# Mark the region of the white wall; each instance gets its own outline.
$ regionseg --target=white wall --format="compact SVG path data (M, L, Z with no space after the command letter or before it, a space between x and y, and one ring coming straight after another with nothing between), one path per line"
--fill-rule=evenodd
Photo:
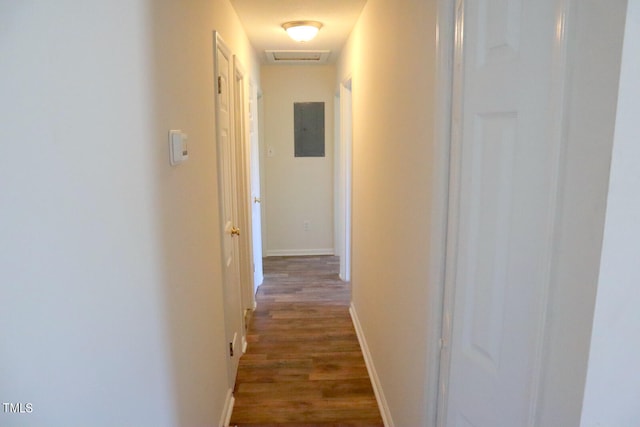
M640 355L640 202L639 194L640 184L640 128L637 121L640 116L640 59L638 55L637 42L640 38L640 0L629 0L626 22L611 171L607 204L603 246L587 378L581 424L585 427L608 426L631 426L640 424L640 370L638 366Z
M7 155L0 157L0 401L32 404L32 414L0 414L0 426L133 425L139 426L218 425L227 390L218 223L213 89L212 30L219 30L247 68L255 73L256 63L238 20L227 1L116 0L87 2L26 0L0 2L1 27L0 44L0 129L5 139L0 144ZM169 167L167 131L175 127L189 134L190 160L177 168Z
M431 248L435 149L434 130L436 1L401 0L397 1L369 0L346 45L338 65L338 82L352 75L353 127L352 265L353 303L389 408L393 423L397 426L426 426L432 414L428 414L427 387L430 349L426 331L430 329L429 294L435 284L430 282L429 262Z
M261 75L264 105L264 150L273 152L273 156L264 157L265 181L263 192L266 214L266 238L264 243L267 256L282 255L330 254L334 252L333 205L333 175L335 66L331 65L319 66L274 65L262 67ZM293 102L325 102L325 157L294 157ZM309 231L304 230L304 221L309 221Z

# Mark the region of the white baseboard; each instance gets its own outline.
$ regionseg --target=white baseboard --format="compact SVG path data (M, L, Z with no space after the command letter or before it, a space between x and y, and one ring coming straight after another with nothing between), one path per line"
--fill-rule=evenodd
M334 248L321 248L317 249L286 249L266 250L266 257L275 256L303 256L326 255L334 255Z
M232 415L235 399L233 395L232 389L228 389L227 395L225 403L220 421L220 427L229 427L230 421Z
M356 312L355 306L351 303L350 308L350 312L352 320L365 361L374 392L383 421L385 427L394 427L394 425L386 399L369 350L363 331Z

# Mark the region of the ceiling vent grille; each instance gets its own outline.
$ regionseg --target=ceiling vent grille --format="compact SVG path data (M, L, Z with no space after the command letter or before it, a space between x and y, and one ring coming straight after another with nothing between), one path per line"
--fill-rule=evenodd
M299 64L326 64L330 54L330 50L267 50L265 51L268 63L277 64L290 64L294 63Z

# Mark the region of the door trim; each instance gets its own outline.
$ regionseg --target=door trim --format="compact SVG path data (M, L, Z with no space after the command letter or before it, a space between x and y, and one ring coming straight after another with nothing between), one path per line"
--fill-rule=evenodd
M457 0L438 0L437 5L436 28L436 79L435 108L433 192L434 204L431 212L430 273L430 282L428 306L431 315L428 342L431 343L428 355L430 363L427 368L427 388L426 411L430 426L441 425L440 416L445 401L442 386L442 345L443 329L447 323L445 317L445 281L447 270L449 229L451 156L452 144L452 116L454 85L454 66L456 15Z
M242 346L236 347L238 333L243 334L240 338L241 343L244 338L242 308L242 288L237 289L239 300L238 307L229 307L228 300L229 296L227 287L231 279L225 256L225 235L228 231L225 227L225 192L222 144L222 130L220 114L220 98L217 85L219 84L220 69L219 52L228 60L229 68L229 80L228 84L229 92L229 135L230 145L235 147L235 125L234 116L235 112L233 83L234 79L233 68L233 54L218 32L213 31L214 83L215 125L216 135L215 144L217 160L216 164L217 172L217 181L221 260L221 264L223 279L223 301L225 316L225 336L226 340L222 347L227 355L228 388L233 390L237 373L237 365L234 361L234 356L230 355L229 345L240 350ZM233 265L238 281L236 285L240 287L239 250L237 239L232 242L233 257L235 261ZM232 217L232 222L237 225L238 215L235 196L231 201ZM231 160L231 167L235 169L235 153L229 153ZM235 331L232 337L229 328L230 319L235 319L235 324L231 326ZM236 180L234 169L230 173L232 177L231 182ZM230 310L238 308L238 312L234 313Z
M454 225L458 223L458 200L456 196L459 185L460 165L452 162L460 158L461 120L462 75L460 71L463 65L464 0L442 0L442 9L439 15L443 22L438 22L439 34L438 43L439 53L446 58L438 57L439 62L446 60L448 64L446 68L442 65L437 69L443 74L449 71L449 77L440 75L441 85L447 84L447 103L441 109L442 122L438 122L442 138L446 138L446 142L448 155L446 162L446 195L443 200L446 217L444 224L444 255L442 275L438 283L441 287L439 311L440 315L438 343L439 358L436 418L436 426L444 427L446 420L450 364L451 316L453 309L453 300L455 276L457 229ZM447 33L443 34L446 28Z
M242 231L239 237L239 255L240 281L243 311L246 315L247 310L252 310L255 305L253 263L253 234L251 218L250 181L250 142L247 137L247 123L247 94L245 77L246 73L237 56L233 54L233 77L234 123L234 138L236 146L236 156L235 160L237 193L236 202L239 227ZM243 316L243 348L246 347L246 330L247 326L245 316Z
M250 217L252 229L252 245L251 252L253 264L253 281L252 298L254 311L256 306L255 296L259 286L264 282L264 276L262 260L263 256L262 241L262 203L261 199L262 195L260 174L261 166L259 137L258 87L254 79L250 77L248 83L249 94L248 123L248 135L249 157L248 161L249 173L249 191Z
M339 151L338 156L339 160L338 217L339 240L337 243L339 248L340 262L340 278L344 281L351 281L351 271L352 247L351 243L352 201L353 137L353 99L352 78L349 74L340 84L339 93L339 101L340 105L339 112Z

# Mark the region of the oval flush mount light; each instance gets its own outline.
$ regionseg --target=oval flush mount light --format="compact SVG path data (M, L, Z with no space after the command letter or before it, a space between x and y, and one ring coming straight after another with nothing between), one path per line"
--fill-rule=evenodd
M322 23L315 21L293 21L282 24L282 26L290 37L294 40L300 42L306 42L312 40L317 34L319 30L322 26Z

